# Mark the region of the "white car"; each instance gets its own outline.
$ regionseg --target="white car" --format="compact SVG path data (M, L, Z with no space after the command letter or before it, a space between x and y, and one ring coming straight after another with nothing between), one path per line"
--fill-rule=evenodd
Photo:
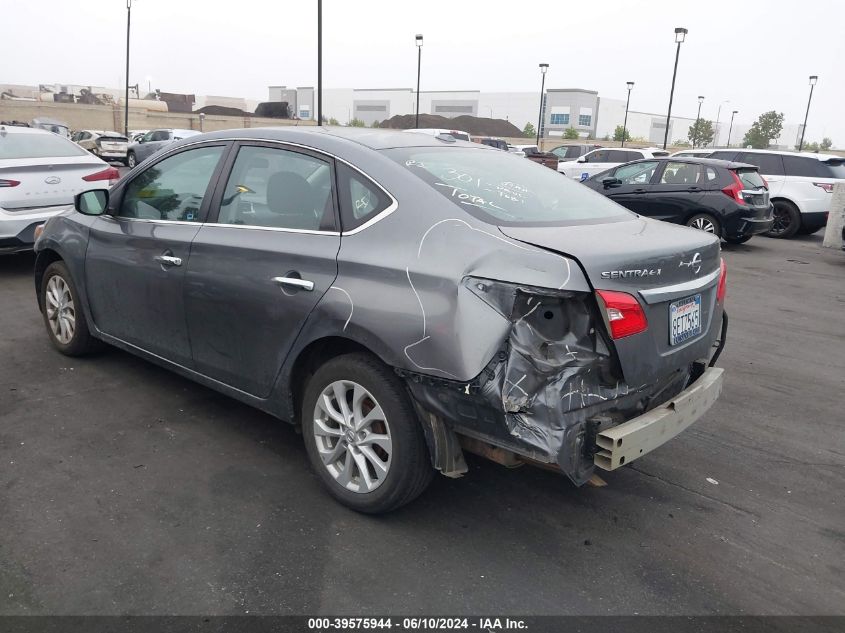
M118 171L67 138L42 129L7 126L0 125L0 254L31 250L34 242L35 227L72 205L75 194L97 187L108 188L120 178Z
M128 146L129 144L126 136L114 131L81 130L73 134L71 139L79 145L93 154L105 160L112 160L126 163Z
M587 153L574 160L568 161L560 161L558 165L558 171L563 174L576 180L583 181L601 172L631 161L669 155L666 151L656 148L633 149L625 148L600 148Z
M845 182L845 157L828 154L769 150L741 149L712 151L710 158L746 163L758 166L760 173L768 183L770 198L774 208L774 225L766 235L779 238L788 238L798 234L811 234L825 227L831 204L833 188L836 183Z

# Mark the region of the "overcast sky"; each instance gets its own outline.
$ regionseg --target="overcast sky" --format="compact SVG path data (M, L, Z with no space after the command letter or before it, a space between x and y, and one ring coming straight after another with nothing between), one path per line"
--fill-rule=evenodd
M783 112L787 123L802 123L808 95L808 75L819 75L806 136L812 142L829 135L837 147L845 147L845 0L711 0L704 2L673 0L604 0L600 2L465 0L324 0L324 88L379 88L414 87L416 76L415 33L424 34L422 90L475 89L490 91L540 90L539 62L550 63L546 87L594 89L603 97L625 98L625 81L635 81L630 109L659 113L666 111L675 51L674 26L690 29L681 51L673 110L678 115L695 117L698 94L706 96L701 116L714 120L720 101L729 100L721 112L738 109L737 121L750 121L767 109ZM316 86L316 0L133 0L130 80L166 91L267 99L267 85ZM0 83L67 83L120 86L124 71L126 8L124 0L0 0L4 24L0 41Z

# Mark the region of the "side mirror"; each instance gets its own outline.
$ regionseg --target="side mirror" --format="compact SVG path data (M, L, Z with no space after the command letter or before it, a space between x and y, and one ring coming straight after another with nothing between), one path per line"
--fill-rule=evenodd
M612 188L621 186L622 182L620 179L613 177L604 177L601 181L604 188Z
M94 216L104 215L108 207L109 195L109 191L105 189L96 189L83 192L74 196L74 207L76 211L85 215Z
M586 157L584 156L582 156L578 158L576 162L579 163L586 163L587 161Z

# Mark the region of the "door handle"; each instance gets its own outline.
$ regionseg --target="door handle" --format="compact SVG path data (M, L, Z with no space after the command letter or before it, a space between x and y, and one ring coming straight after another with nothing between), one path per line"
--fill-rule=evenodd
M154 257L155 261L159 262L164 266L182 266L182 259L178 257L165 255L159 255Z
M275 277L271 280L280 285L291 287L308 291L314 291L314 282L294 277Z
M687 190L691 192L694 192L702 190L698 187L689 187Z

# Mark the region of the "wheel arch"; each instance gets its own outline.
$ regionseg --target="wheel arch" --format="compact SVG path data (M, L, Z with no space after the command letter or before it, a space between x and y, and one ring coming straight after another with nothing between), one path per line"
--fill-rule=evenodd
M49 265L57 261L64 261L64 259L58 251L50 247L47 247L38 252L34 267L34 279L36 294L39 310L43 312L42 295L42 283L44 273Z

